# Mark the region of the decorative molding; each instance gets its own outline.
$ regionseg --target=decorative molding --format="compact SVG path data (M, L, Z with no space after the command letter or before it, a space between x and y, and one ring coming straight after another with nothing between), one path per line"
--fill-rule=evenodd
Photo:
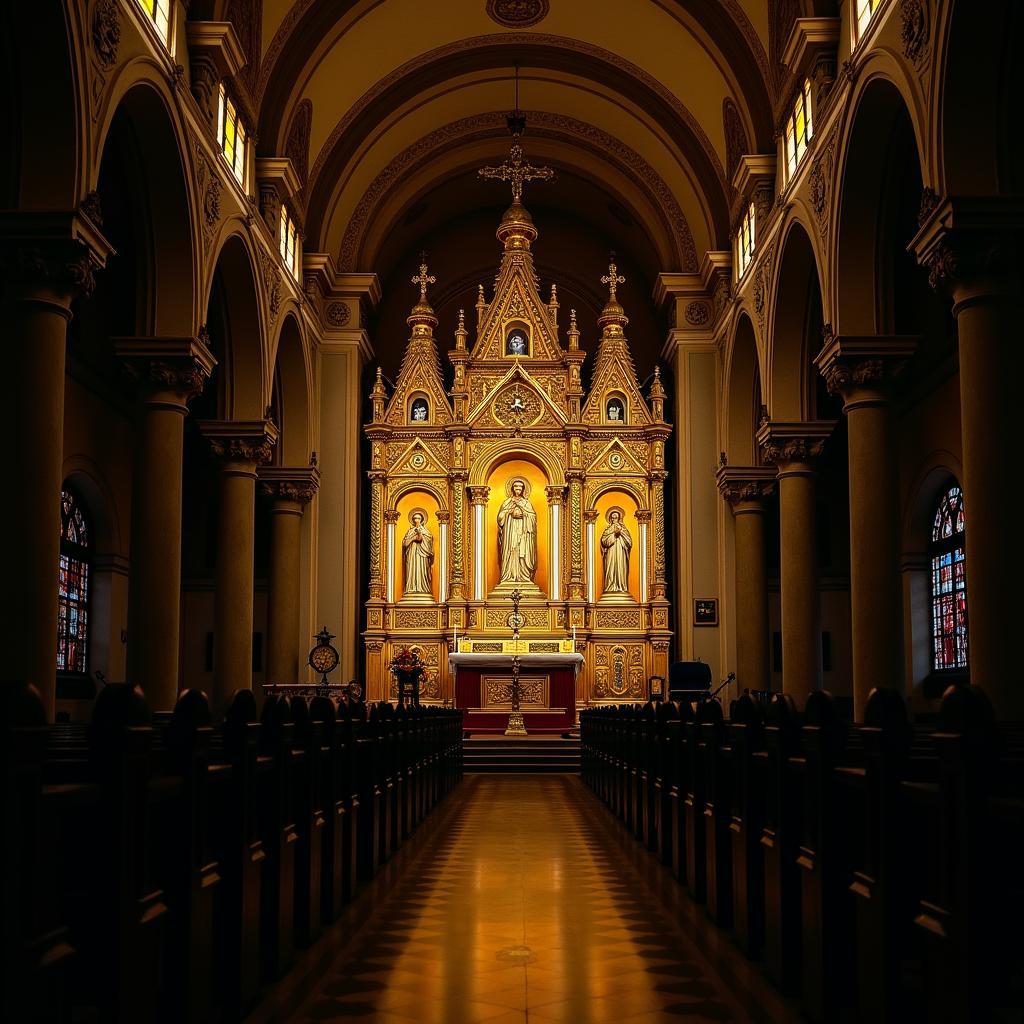
M343 301L335 301L328 304L325 311L325 319L328 326L339 329L348 326L351 320L351 312L348 304Z
M121 32L120 12L117 0L97 0L94 7L91 24L91 32L94 50L98 64L104 71L108 71L117 63Z
M199 424L201 432L207 439L214 457L227 461L239 461L259 464L269 462L278 436L278 429L271 419L251 421L203 421Z
M271 325L275 324L279 314L282 302L282 283L281 274L276 260L271 257L258 245L256 249L258 255L265 289L267 295L269 316Z
M739 112L731 98L727 97L723 101L723 124L725 140L726 160L726 176L729 183L733 181L740 158L745 154L750 152L750 144Z
M550 10L549 0L486 0L486 13L494 21L503 27L520 29L529 27L538 23L546 17Z
M177 392L184 404L202 392L217 362L209 348L209 336L204 325L196 338L118 338L112 339L117 356L126 364L129 373L147 392Z
M526 111L532 135L552 138L585 148L596 158L606 160L613 155L647 191L652 204L664 219L665 227L674 240L680 267L685 272L697 272L696 248L689 225L675 195L664 180L645 159L623 143L596 127L568 116L541 111ZM338 265L340 271L352 271L360 261L363 238L379 202L392 193L396 181L413 175L420 166L430 160L437 149L450 149L455 142L463 144L476 138L502 137L507 131L504 112L496 111L470 116L437 128L405 149L377 174L358 202L350 218L341 244ZM314 182L319 169L315 166L311 176Z
M295 109L289 127L285 149L285 154L291 161L300 186L300 202L304 203L309 173L309 154L313 108L312 100L304 99Z
M711 318L711 312L708 303L701 301L694 301L687 304L685 309L684 318L687 324L694 327L699 327L708 323Z
M319 470L315 466L299 467L273 467L262 467L258 470L259 490L261 495L274 501L285 501L307 505L318 492L320 480Z
M929 14L926 0L900 0L899 12L901 21L900 37L904 55L915 67L919 68L927 55L930 36Z

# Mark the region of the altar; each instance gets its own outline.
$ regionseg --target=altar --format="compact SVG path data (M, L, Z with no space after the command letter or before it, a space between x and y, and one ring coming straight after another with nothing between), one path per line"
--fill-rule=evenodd
M509 647L509 651L485 652L468 650L452 651L447 658L455 683L455 704L464 714L464 729L474 733L504 733L511 708L512 659L518 657L520 673L520 708L528 734L569 732L575 722L575 699L576 677L584 663L584 657L570 649L547 652L529 652L530 640L494 642L497 647ZM566 642L548 641L552 646L563 647ZM532 641L536 647L546 641Z
M507 163L480 173L512 182L513 200L497 229L502 262L490 296L481 282L475 308L461 311L443 372L428 287L436 282L424 260L412 281L420 293L407 319L411 331L397 378L390 391L379 368L369 396L372 414L364 429L369 445L368 595L364 639L367 698L394 699L397 692L391 665L412 652L423 666L419 699L464 708L468 728L484 731L506 728L512 652L504 648L516 630L527 645L520 657L523 717L528 732L563 731L573 725L578 707L645 699L650 675L667 676L671 633L665 571L665 514L666 444L672 431L664 416L666 393L657 369L644 390L637 376L626 334L628 318L616 290L625 283L613 260L599 280L607 289L586 389L583 369L587 356L574 309L563 323L556 284L542 299L531 250L539 232L522 201L523 182L550 174L528 164L517 136ZM522 596L515 622L510 597Z

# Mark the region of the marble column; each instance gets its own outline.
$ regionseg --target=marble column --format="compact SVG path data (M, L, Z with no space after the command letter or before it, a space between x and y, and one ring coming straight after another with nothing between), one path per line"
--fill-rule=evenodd
M551 601L560 601L562 594L562 555L563 549L562 544L563 530L561 518L565 488L561 485L549 485L545 489L549 507L550 537L550 557L549 564L550 570L549 593Z
M789 423L764 421L756 436L767 461L776 467L779 490L780 540L780 571L783 691L792 696L801 709L811 692L821 688L822 672L816 518L816 488L814 463L835 423L821 421Z
M484 601L487 591L486 568L486 509L491 487L484 485L469 487L470 500L472 511L472 560L473 564L472 575L473 582L472 593L473 601Z
M203 337L114 338L115 351L138 381L139 404L133 475L126 678L142 688L153 711L167 711L173 709L179 688L182 534L182 484L184 423L188 401L202 392L216 362Z
M903 369L915 350L917 340L907 337L870 337L834 336L828 339L814 362L833 393L842 395L848 423L852 656L854 716L860 722L869 693L875 687L903 688L902 587L900 572L900 507L897 477L896 446L892 428L890 402L893 378Z
M258 466L269 461L279 431L271 420L227 421L204 421L200 426L220 464L219 512L217 538L214 621L214 668L210 703L215 715L222 714L232 694L239 689L251 689L254 586L254 536L255 490Z
M720 491L730 506L734 518L735 572L736 674L739 689L771 690L769 635L769 603L767 574L765 517L768 499L775 489L775 471L769 467L740 467L722 466L716 475Z
M39 689L48 718L53 720L55 703L58 576L63 446L66 338L74 299L92 294L95 271L102 267L111 249L100 232L101 223L94 202L92 212L46 213L0 212L0 268L3 272L2 328L7 386L5 408L7 459L5 478L7 497L0 505L0 525L5 541L0 607L0 648L3 652L5 676L13 681L29 682Z
M1020 684L1019 652L1013 640L1024 618L1024 550L1020 543L1020 516L1017 503L1010 499L1020 427L1019 393L1024 361L1020 337L1024 313L1018 251L1024 208L1020 198L931 197L923 207L932 206L913 245L921 262L928 268L930 284L951 294L958 335L966 557L966 570L970 679L988 692L1000 719L1024 720L1024 689Z
M269 683L300 683L305 659L300 634L300 594L302 517L306 506L318 491L320 475L316 466L298 467L259 467L257 472L260 494L269 501L270 523L270 557L268 585L266 678Z

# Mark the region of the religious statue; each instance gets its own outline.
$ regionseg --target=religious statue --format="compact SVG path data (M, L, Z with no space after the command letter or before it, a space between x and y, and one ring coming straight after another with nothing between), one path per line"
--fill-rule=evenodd
M632 545L632 540L629 530L623 523L621 510L616 507L610 509L607 518L608 524L601 537L601 549L604 566L604 594L628 594L629 562Z
M419 422L426 421L428 416L428 407L426 401L422 399L418 399L413 403L412 410L412 420Z
M607 410L608 420L614 422L623 422L625 418L624 413L624 407L622 401L616 398L612 398L608 403Z
M511 483L508 496L501 506L497 514L499 554L501 573L499 583L517 583L532 582L537 566L537 515L526 493L526 483L517 477Z
M417 596L421 599L432 597L431 582L434 558L433 539L425 524L425 513L417 509L410 514L409 520L411 524L402 541L404 580L404 596Z
M517 330L509 336L507 344L507 355L524 356L528 353L528 348L526 339L522 332Z

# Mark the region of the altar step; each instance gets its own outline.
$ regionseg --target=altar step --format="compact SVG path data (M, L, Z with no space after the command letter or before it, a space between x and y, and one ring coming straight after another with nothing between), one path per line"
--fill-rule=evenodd
M511 738L500 736L471 736L463 741L464 759L464 770L468 773L565 773L578 774L580 770L580 742L578 738L565 738L554 736Z

